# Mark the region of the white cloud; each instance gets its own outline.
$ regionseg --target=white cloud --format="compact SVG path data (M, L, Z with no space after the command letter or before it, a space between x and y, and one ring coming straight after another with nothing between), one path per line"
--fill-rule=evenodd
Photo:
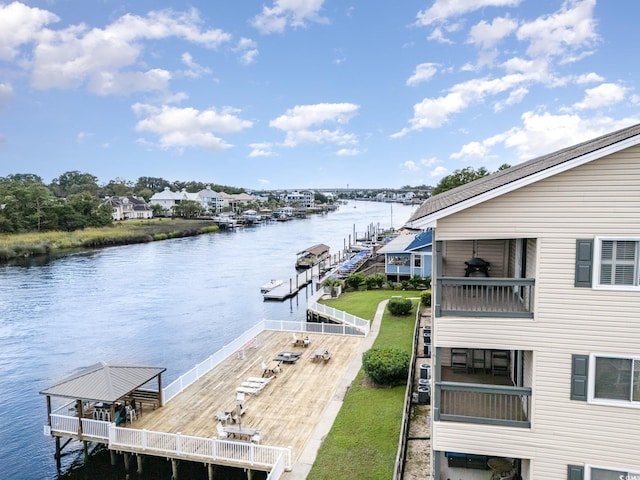
M593 12L595 5L595 0L584 0L580 2L566 2L559 12L539 18L531 22L525 23L518 28L517 39L530 42L526 53L532 57L545 57L549 56L564 57L564 61L574 61L585 53L576 56L575 52L583 48L591 46L597 42L599 38L595 30L595 21L593 17Z
M578 102L573 105L574 108L579 110L592 109L603 107L609 107L621 102L625 99L626 94L628 90L622 86L612 83L603 83L603 84L585 91L585 96L581 102Z
M180 108L167 106L157 107L147 104L137 104L132 107L137 116L146 116L136 124L136 130L149 132L158 137L158 146L163 149L193 147L200 147L215 151L224 150L232 146L216 134L222 133L234 133L252 127L252 122L243 120L236 115L239 111L229 108L224 108L219 112L214 108L200 111L193 108Z
M42 28L46 25L57 22L60 20L55 14L38 8L32 8L18 2L14 2L8 5L0 4L0 60L8 61L15 59L19 52L19 47L25 44L36 41Z
M274 0L272 7L264 6L262 12L254 17L251 21L252 25L263 34L282 33L288 25L294 28L307 27L307 22L324 23L328 23L327 19L319 15L319 12L322 8L324 0Z
M93 136L93 134L88 132L80 131L76 136L76 141L79 143L83 143L85 139L89 138L89 137Z
M360 154L360 150L356 149L346 149L342 148L344 149L339 149L336 153L337 156L356 156Z
M211 73L211 69L202 66L195 62L192 56L189 52L184 52L181 57L182 62L188 69L182 72L183 75L190 78L199 78L204 75Z
M252 149L249 155L250 158L263 157L271 157L277 155L273 151L273 145L269 143L253 143L249 145Z
M0 110L4 109L10 102L14 96L13 86L9 83L0 83Z
M259 53L256 42L246 37L242 37L239 41L234 51L239 52L241 55L240 59L242 64L247 65L254 63Z
M420 83L425 82L432 78L437 72L438 64L432 63L423 63L418 65L417 65L413 74L407 81L406 84L409 86L414 86Z
M419 171L420 169L418 165L414 161L410 160L404 162L400 165L406 170L412 172Z
M204 29L198 13L194 8L186 12L176 12L172 10L151 11L145 17L128 14L123 16L104 28L90 28L84 24L74 25L58 30L43 28L30 34L35 44L32 60L29 65L32 69L32 85L38 89L61 88L67 89L85 86L92 92L100 95L115 94L127 94L137 91L153 91L166 90L172 76L170 72L159 68L140 69L140 65L147 64L143 58L144 40L159 40L173 37L211 49L215 49L231 40L231 35L218 29ZM192 62L189 75L200 75L208 71ZM182 61L188 64L193 58L183 56ZM45 22L43 18L36 26L41 27Z
M513 7L518 5L521 0L435 0L432 6L426 10L418 12L416 24L420 26L427 26L435 22L443 22L452 17L456 17L473 11L487 7Z
M589 73L580 75L576 78L576 83L579 84L591 83L602 82L604 81L604 77L596 73L592 72Z
M483 20L471 28L468 41L484 49L492 48L501 40L515 31L518 25L516 21L506 17L494 18L491 24Z

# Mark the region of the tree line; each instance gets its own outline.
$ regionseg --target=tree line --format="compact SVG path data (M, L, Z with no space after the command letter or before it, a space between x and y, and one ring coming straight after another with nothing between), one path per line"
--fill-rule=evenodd
M77 171L69 171L56 178L48 185L44 183L41 177L33 174L15 174L0 178L0 233L23 233L37 231L72 231L92 227L106 226L112 224L111 207L103 204L101 199L107 196L138 196L148 201L151 196L167 187L174 191L186 190L194 193L208 187L216 191L223 191L227 193L243 193L243 189L232 187L192 181L185 182L181 181L170 182L162 178L152 177L140 177L136 183L119 178L109 181L106 185L99 186L97 177L91 174Z

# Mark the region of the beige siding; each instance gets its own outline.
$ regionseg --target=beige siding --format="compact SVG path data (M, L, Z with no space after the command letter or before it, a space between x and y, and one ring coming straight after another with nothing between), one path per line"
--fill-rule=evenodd
M640 350L640 292L600 290L574 287L575 241L579 238L592 238L596 235L640 236L640 149L635 147L524 188L438 221L436 240L462 241L527 238L527 276L536 278L535 319L495 319L442 317L435 319L434 338L435 346L455 346L517 349L535 352L525 357L525 383L533 387L533 426L531 430L440 422L434 424L434 449L531 458L531 479L565 479L567 464L589 463L604 466L638 469L640 454L640 444L637 440L640 424L640 409L594 405L570 400L571 353L608 353L638 354Z

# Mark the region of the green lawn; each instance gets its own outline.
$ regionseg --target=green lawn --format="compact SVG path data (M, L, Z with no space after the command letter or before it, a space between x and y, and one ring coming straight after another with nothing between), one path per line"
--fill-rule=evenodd
M364 479L389 479L393 477L393 473L401 424L406 385L390 388L377 388L370 385L361 369L345 397L343 405L329 433L319 450L317 458L308 477L309 480ZM388 299L395 295L418 298L421 292L415 291L372 290L368 291L343 293L338 299L323 301L324 304L372 321L380 301ZM414 308L408 317L392 317L385 308L380 330L374 346L378 347L393 346L404 349L411 354L415 321L416 299Z

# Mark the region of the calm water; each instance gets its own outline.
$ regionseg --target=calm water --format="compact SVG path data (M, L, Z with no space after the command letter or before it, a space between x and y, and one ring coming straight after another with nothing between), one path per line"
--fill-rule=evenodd
M264 302L258 288L273 278L287 280L295 275L296 253L315 243L326 243L333 254L342 251L350 236L363 234L372 226L381 228L400 227L408 218L415 207L371 202L351 202L335 212L282 223L275 223L204 236L112 248L70 255L28 266L0 266L0 479L57 479L53 439L42 434L46 418L46 401L39 391L80 368L99 362L161 366L167 368L162 381L166 385L262 319L303 320L310 288L283 302ZM107 453L93 455L90 463L64 478L109 479L125 478L122 469L110 467ZM144 478L170 478L170 462L161 461L147 464ZM83 463L79 448L73 447L63 459L63 472L68 472L71 466ZM181 463L180 478L206 478L206 470L199 464L196 473L183 473Z

